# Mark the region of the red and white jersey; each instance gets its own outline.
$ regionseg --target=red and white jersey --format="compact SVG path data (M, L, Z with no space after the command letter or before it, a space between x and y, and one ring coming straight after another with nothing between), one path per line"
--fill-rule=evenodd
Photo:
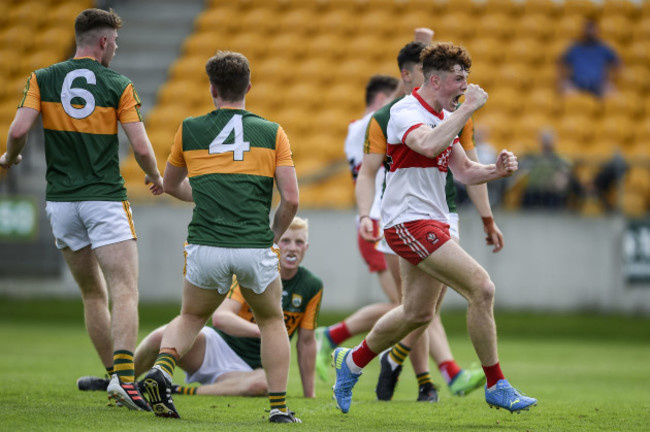
M354 181L356 181L361 165L364 153L363 149L364 145L367 128L373 113L372 111L361 119L351 122L349 126L344 148L349 165ZM378 171L375 180L375 195L369 215L372 219L379 220L381 215L381 199L384 187L385 173L383 165Z
M458 136L434 159L428 158L409 148L405 143L408 134L422 125L435 127L445 120L451 113L445 110L437 112L430 106L415 91L397 103L391 108L387 131L387 152L390 168L386 178L386 185L382 205L382 218L385 229L401 223L419 220L433 220L448 223L449 209L447 203L445 189L450 153L453 145L459 142Z

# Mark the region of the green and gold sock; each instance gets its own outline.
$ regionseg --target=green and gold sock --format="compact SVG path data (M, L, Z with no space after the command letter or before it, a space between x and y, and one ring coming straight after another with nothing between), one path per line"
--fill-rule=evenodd
M433 384L432 378L431 377L430 372L425 372L423 373L417 374L416 377L418 382L418 386L421 386L428 383Z
M127 383L133 383L135 374L134 367L133 353L131 351L123 350L118 350L114 352L113 359L113 373L118 375L119 381Z
M188 386L176 385L178 386L173 386L174 393L186 395L196 395L196 394L198 387L196 386Z
M396 343L398 344L394 345L389 353L390 358L398 365L402 365L408 356L411 350L410 348L406 346L401 343Z
M270 405L271 409L278 409L285 413L287 412L286 397L286 392L279 393L269 393L269 397Z
M154 365L159 367L169 375L171 378L177 363L178 356L173 354L177 351L174 349L161 349L157 357L156 361Z

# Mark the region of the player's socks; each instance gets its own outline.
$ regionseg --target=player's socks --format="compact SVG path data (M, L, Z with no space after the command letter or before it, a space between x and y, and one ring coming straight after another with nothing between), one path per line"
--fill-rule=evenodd
M277 409L284 413L287 413L286 396L286 392L278 392L276 393L270 393L268 394L271 410Z
M325 333L329 340L332 348L336 348L343 342L352 336L344 320L327 328Z
M433 383L430 372L427 371L416 375L416 378L418 382L418 386L420 387L426 384L430 384L433 385Z
M441 374L448 385L461 371L461 369L458 365L453 359L449 361L441 362L438 366Z
M499 380L504 379L504 376L500 368L499 361L497 363L491 366L482 366L487 380L486 386L489 389L496 385Z
M154 367L156 366L169 376L166 377L171 381L171 377L172 377L179 357L177 352L175 348L161 348L156 360Z
M388 355L388 360L391 365L393 370L404 363L411 350L412 349L406 346L401 343L396 343L398 344L394 345Z
M106 367L106 372L109 378L115 373L114 368L112 365L110 367Z
M347 364L350 369L352 373L358 374L361 373L361 369L367 365L371 360L375 358L378 354L369 349L367 345L365 338L358 346L354 348L350 355L346 357Z
M198 386L188 386L176 385L172 385L172 394L192 395L196 395L197 390Z
M133 383L135 375L133 355L132 351L124 350L116 350L113 355L113 373L117 375L120 381L126 383Z

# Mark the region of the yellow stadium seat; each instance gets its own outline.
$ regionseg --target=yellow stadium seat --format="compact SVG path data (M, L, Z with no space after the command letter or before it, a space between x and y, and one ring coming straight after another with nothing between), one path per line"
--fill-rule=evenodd
M517 15L520 11L517 2L512 0L486 0L482 3L484 4L483 9L486 12L492 12L501 13L512 16Z
M42 8L43 7L42 2L31 0L26 0L19 3L15 2L7 11L7 21L14 24L23 23L27 23L36 28L42 25L46 21L47 17Z
M251 31L251 29L268 36L272 35L279 31L279 27L277 24L280 14L275 9L268 7L263 7L255 7L250 9L238 18L241 22L241 27L243 31Z
M570 115L574 113L581 113L592 117L598 115L600 108L600 103L593 95L581 92L573 94L566 95L562 100L563 111L565 115Z
M524 100L525 113L538 113L542 115L551 116L556 115L560 107L557 93L554 89L549 87L535 86L530 92Z
M296 76L298 80L308 80L317 82L324 86L328 85L336 78L331 68L331 62L318 56L307 56L306 58L296 64L295 69Z
M553 0L527 0L522 3L521 7L522 9L522 15L535 14L543 14L547 16L553 17L557 17L561 12L560 3Z
M634 140L634 129L636 125L634 121L630 119L627 115L618 113L620 114L607 116L594 125L597 130L598 137L602 139L608 139L622 145L633 140Z
M598 11L599 7L594 1L590 0L572 0L568 1L563 1L563 12L565 15L572 14L579 14L583 16L595 16Z
M603 0L601 7L603 20L604 19L611 16L618 15L627 19L634 19L640 15L641 9L638 2L634 2L629 0Z
M247 107L251 107L251 111L255 112L263 110L267 110L273 112L284 104L283 93L286 88L286 84L279 80L275 81L269 79L264 75L262 76L266 79L262 79L258 82L252 80L252 87L246 98L247 102Z
M364 88L370 76L375 73L379 73L380 71L372 66L367 60L360 58L354 59L347 59L338 64L337 68L331 72L336 73L337 81L342 85L346 85L347 82L352 88Z
M619 89L625 91L634 91L639 92L642 94L646 94L650 89L650 83L648 79L650 68L648 68L644 65L633 65L624 65L620 72L617 82Z
M302 36L298 34L286 33L282 34L279 34L274 37L269 39L267 46L268 52L271 52L286 58L297 60L303 58L307 51L307 47Z
M194 22L194 31L197 33L208 32L206 33L221 32L229 34L240 31L242 23L240 19L241 11L226 2L220 2L220 6L214 6L205 10L198 15Z
M162 85L157 94L157 98L156 103L161 105L174 104L184 106L192 106L205 100L210 98L208 86L204 86L195 80L189 79L178 79L169 81Z
M456 43L462 43L474 37L475 33L475 26L472 24L477 18L470 15L462 7L458 7L454 12L450 12L446 14L444 19L437 21L433 27L435 32L434 39L446 41L452 41Z
M522 92L526 92L531 88L533 81L533 77L535 69L534 67L524 63L514 61L505 63L500 70L500 80L517 90Z
M514 20L513 24L515 28L515 33L518 38L533 38L539 42L543 42L552 38L554 30L554 18L544 13L530 13L522 15L519 19Z
M605 14L600 21L599 24L600 31L603 38L610 43L626 44L630 42L633 36L633 32L634 24L625 16L621 14ZM617 3L626 3L617 1Z
M538 38L530 35L522 35L514 40L503 48L503 52L507 61L511 63L518 62L524 62L536 66L540 64L545 60L544 53L544 42Z
M565 11L554 23L555 37L556 40L565 40L568 42L575 40L581 33L584 25L585 15L579 12L578 13L569 11ZM592 0L585 0L590 4ZM564 2L568 4L573 2Z
M291 9L282 14L279 18L278 26L286 33L295 33L303 36L304 37L312 37L318 29L317 22L317 16L314 10L304 7Z
M255 67L253 60L259 61L269 55L268 38L261 34L253 32L242 32L226 38L223 43L219 48L242 53L251 61L252 74L254 73Z
M624 67L628 67L632 65L638 65L646 67L648 63L648 54L650 51L650 37L646 40L634 40L629 43L624 45L619 51L624 61Z
M292 60L279 56L271 56L258 63L251 67L257 71L255 73L262 77L264 83L289 83L294 79L295 75L292 66ZM257 85L254 82L253 85Z
M356 21L357 28L360 35L376 35L391 34L393 31L393 21L395 20L395 16L385 9L373 9L364 14L360 15Z
M595 122L591 117L580 112L575 112L573 113L566 114L558 119L555 125L559 139L580 144L592 139L594 135Z
M602 101L602 114L607 117L616 116L623 114L631 119L643 120L642 118L644 114L644 99L638 92L630 91L625 92L619 92L605 97Z
M648 209L648 201L644 193L638 192L624 192L621 198L621 208L624 214L630 217L641 217L645 215Z
M341 82L322 90L320 96L323 104L327 107L336 107L337 112L346 114L344 122L346 123L354 119L355 116L363 111L365 94L363 86L358 86L351 83ZM348 117L346 113L350 112L355 113Z
M345 46L345 53L349 59L361 59L380 60L388 55L384 46L377 42L377 36L370 34L360 34L348 40Z
M644 41L650 39L650 12L646 14L644 13L640 18L634 25L632 30L634 41ZM642 3L646 5L650 4L648 1ZM646 9L650 9L650 5L649 7Z
M322 57L335 61L340 61L342 55L344 51L344 38L343 38L337 34L327 33L320 33L306 42L310 55Z
M186 55L181 57L176 60L169 69L168 78L173 80L178 79L184 80L187 79L194 79L203 83L207 86L208 84L208 79L205 70L206 63L213 53L198 53L200 54Z
M489 32L479 29L478 32L481 36L474 39L470 45L469 52L474 64L482 63L489 64L494 64L502 59L503 53L503 42Z
M33 38L30 36L33 30L30 23L16 22L18 23L10 23L10 26L2 31L0 38L0 45L20 52L24 54L26 52L31 51L33 45Z
M511 115L518 114L521 107L520 95L519 91L509 86L501 86L489 92L487 105L490 110L497 110L506 114Z
M322 102L323 94L323 90L318 85L311 81L307 80L301 80L288 87L283 90L283 106L291 106L298 103L305 109L310 111L318 108Z
M505 40L513 36L513 22L512 24L513 17L506 13L490 11L481 16L476 25L476 34L480 36L479 39L485 37L496 38L501 40Z
M43 68L64 60L56 51L51 51L46 48L24 56L21 61L21 70L28 73L37 69Z
M195 33L185 39L182 50L185 55L190 56L200 55L204 57L206 61L210 57L220 48L220 42L223 43L217 33L213 32L201 32L199 33Z
M318 17L318 24L319 32L323 34L334 34L346 36L356 32L355 17L351 12L345 9L333 9Z

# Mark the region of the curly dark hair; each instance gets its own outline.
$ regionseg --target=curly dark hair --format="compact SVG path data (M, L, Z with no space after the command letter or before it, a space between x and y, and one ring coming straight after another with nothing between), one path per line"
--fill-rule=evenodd
M459 65L464 71L469 72L472 64L471 58L466 49L461 46L457 46L450 42L439 42L428 45L422 52L420 56L423 66L423 72L426 79L436 71L445 71L449 72L453 71L456 65Z

